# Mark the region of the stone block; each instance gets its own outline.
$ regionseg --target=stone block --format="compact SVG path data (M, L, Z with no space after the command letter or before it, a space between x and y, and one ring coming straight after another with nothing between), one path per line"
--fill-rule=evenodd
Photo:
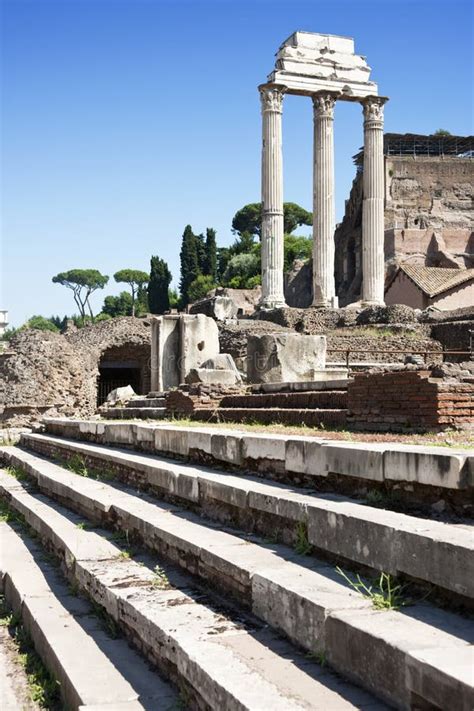
M201 314L190 316L182 316L180 323L181 333L180 350L181 372L181 382L184 382L186 375L193 369L201 367L204 362L216 356L219 352L219 334L217 325L214 319Z
M452 452L433 452L433 448L429 448L418 446L401 446L391 445L384 455L384 475L386 480L414 482L421 484L446 488L463 489L473 485L468 462L465 455Z
M454 659L459 651L462 655L469 642L466 620L436 608L417 606L416 610L407 609L405 615L393 610L379 611L372 610L358 611L357 616L350 610L341 610L330 613L326 621L326 652L328 663L338 672L364 684L365 688L373 691L397 708L411 708L411 694L407 682L408 660L414 652L415 656L421 651L436 650Z
M411 692L434 708L449 709L455 709L459 711L471 711L474 706L474 693L473 689L474 671L474 648L470 646L457 649L455 654L447 654L445 649L422 649L412 654L407 660L407 672L406 679L407 686Z
M286 435L246 434L242 436L242 459L246 461L250 460L258 462L260 460L275 460L283 465L285 464Z
M211 440L211 454L214 459L238 466L242 463L242 433L232 434L222 434L213 434Z
M203 368L193 368L186 374L186 383L192 384L201 383L211 385L234 385L241 380L237 371L231 370Z
M370 443L355 444L357 443L326 442L322 446L321 452L324 462L324 468L327 474L335 474L373 481L377 481L382 482L384 478L384 470L383 463L384 451L387 445L381 445Z
M168 453L172 455L187 456L189 452L188 437L188 431L184 428L177 428L164 426L155 428L155 447L156 451L161 452Z
M247 361L247 373L248 381L252 383L270 383L292 381L310 381L314 379L315 372L325 367L326 349L326 336L309 336L297 334L287 334L275 333L257 336L252 334L248 338Z
M133 445L136 441L136 425L129 423L106 423L104 426L104 441L109 444L126 445Z
M302 473L315 476L326 476L327 472L324 465L325 460L322 454L322 445L325 441L316 438L300 437L288 437L286 442L285 461L285 467L288 472Z

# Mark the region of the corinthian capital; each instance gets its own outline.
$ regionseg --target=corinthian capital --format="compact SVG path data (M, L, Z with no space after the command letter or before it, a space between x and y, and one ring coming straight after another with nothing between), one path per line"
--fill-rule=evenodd
M268 111L282 113L283 96L287 87L270 85L261 85L259 89L261 100L261 105L262 113Z
M383 123L384 113L384 105L387 100L385 97L368 97L362 102L363 108L363 113L365 121L374 121L378 122Z
M314 112L315 116L329 118L333 119L334 115L334 108L336 101L336 95L329 93L319 93L312 96Z

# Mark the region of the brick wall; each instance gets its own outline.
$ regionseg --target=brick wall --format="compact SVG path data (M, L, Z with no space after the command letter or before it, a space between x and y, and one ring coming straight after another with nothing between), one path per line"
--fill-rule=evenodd
M397 431L409 429L418 430L437 430L451 427L462 428L474 428L474 384L467 382L450 382L439 378L430 378L430 371L400 371L383 373L357 373L348 388L348 424L356 429L389 430Z

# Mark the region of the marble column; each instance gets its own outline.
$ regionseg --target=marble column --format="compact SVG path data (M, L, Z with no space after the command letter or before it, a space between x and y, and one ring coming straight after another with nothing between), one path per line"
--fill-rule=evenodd
M284 259L283 183L282 164L282 106L285 87L270 85L263 85L259 87L261 99L262 121L262 218L261 241L262 281L262 295L259 308L270 309L285 306L283 275Z
M363 101L364 127L363 199L362 228L362 291L361 298L364 305L379 305L384 304L384 286L385 272L384 249L384 167L383 144L383 114L384 104L387 99L383 97L368 97Z
M322 307L330 306L334 303L335 293L334 260L335 251L334 242L335 218L334 189L334 140L333 135L334 109L336 96L329 93L318 93L313 96L314 120L314 161L313 186L313 306Z

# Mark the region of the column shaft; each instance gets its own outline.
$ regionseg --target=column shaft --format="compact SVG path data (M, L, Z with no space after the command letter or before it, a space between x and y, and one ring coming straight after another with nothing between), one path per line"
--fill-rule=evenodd
M380 97L370 97L363 102L364 124L363 200L362 233L362 301L368 305L384 304L385 261L384 256L384 169L383 146L383 105L387 99Z
M262 224L261 232L262 292L260 307L270 309L285 306L283 277L284 253L283 187L282 160L282 108L284 87L266 86L259 87L261 97L262 121Z
M330 94L318 94L313 96L314 118L314 161L313 184L313 306L325 307L330 305L335 296L334 257L335 252L334 243L335 217L334 192L334 145L333 130L335 97Z

